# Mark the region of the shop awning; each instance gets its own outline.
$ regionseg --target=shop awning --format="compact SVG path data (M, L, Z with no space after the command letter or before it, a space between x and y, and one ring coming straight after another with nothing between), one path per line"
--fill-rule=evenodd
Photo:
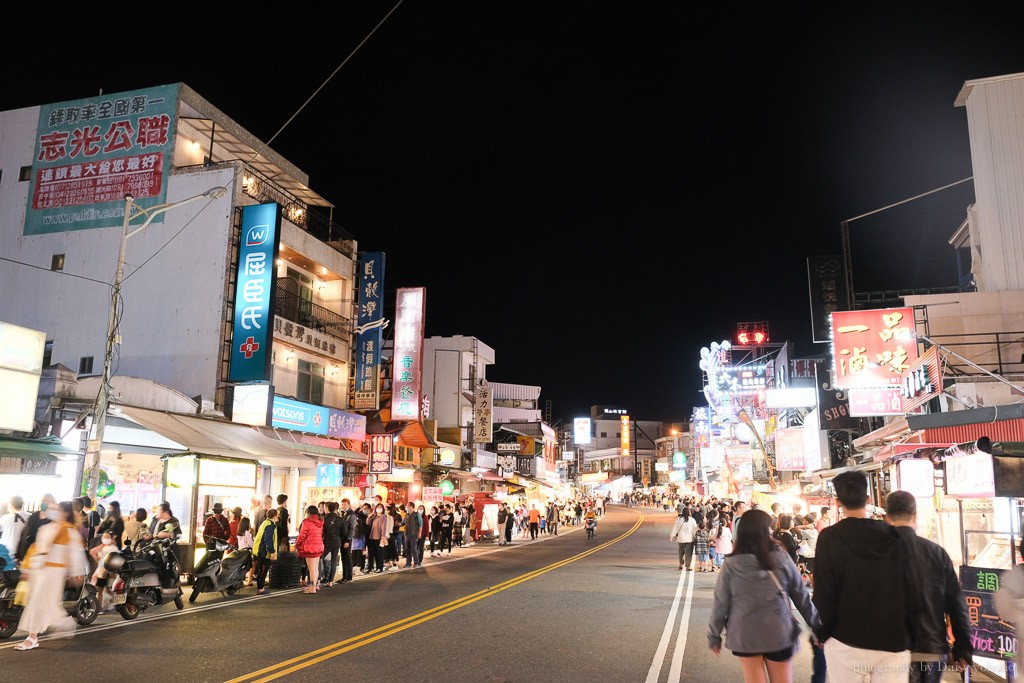
M40 439L23 439L15 437L0 436L0 457L28 460L49 461L58 460L60 455L78 455L78 451L65 447L57 437L53 436Z
M297 453L280 441L266 437L250 426L212 419L127 406L120 406L119 411L128 418L180 445L184 450L201 455L208 455L236 459L254 460L264 465L275 467L313 468L317 463L310 458Z
M364 464L368 462L368 456L363 453L337 447L306 442L317 437L308 437L284 430L280 431L271 427L257 427L258 431L266 437L277 441L292 450L307 454L312 457L320 457L339 458ZM329 444L333 440L329 439L319 439Z

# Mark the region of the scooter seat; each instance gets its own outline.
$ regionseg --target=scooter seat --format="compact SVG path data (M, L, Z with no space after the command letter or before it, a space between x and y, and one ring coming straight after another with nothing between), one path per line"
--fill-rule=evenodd
M223 558L222 563L222 567L231 567L246 563L251 561L251 551L248 549L242 549L226 554Z

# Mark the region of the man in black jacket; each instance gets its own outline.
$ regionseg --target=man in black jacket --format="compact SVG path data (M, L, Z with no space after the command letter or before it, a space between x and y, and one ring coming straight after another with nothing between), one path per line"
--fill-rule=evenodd
M821 626L814 633L823 644L830 683L907 681L911 654L910 649L919 628L921 607L916 563L912 561L913 546L884 521L870 519L867 514L868 484L864 473L847 470L831 480L846 518L820 532L816 548L813 601L821 618Z
M350 583L353 579L352 541L357 535L359 520L355 512L352 508L350 499L346 498L341 501L341 511L339 516L341 521L341 545L340 550L342 573L341 583Z
M952 648L953 657L961 668L972 663L973 650L970 635L967 609L952 561L945 549L930 540L918 536L916 532L917 518L916 498L907 491L896 490L889 494L886 500L886 516L899 535L913 544L923 589L922 609L920 613L920 631L912 647L910 683L940 683L950 647L947 641L946 620L948 616L954 640Z
M338 567L339 556L343 540L343 521L338 514L339 505L336 501L327 502L327 512L324 516L322 534L324 549L321 559L320 575L322 584L328 587L333 586Z

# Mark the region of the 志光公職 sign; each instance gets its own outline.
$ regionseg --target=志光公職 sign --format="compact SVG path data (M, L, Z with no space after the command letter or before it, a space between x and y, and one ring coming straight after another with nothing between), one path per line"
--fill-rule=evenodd
M141 90L99 95L40 107L24 229L24 234L30 235L117 226L123 223L125 194L131 194L136 205L144 209L166 202L167 179L174 145L178 86L174 84ZM164 216L158 215L153 222L161 222Z
M274 265L278 253L281 215L280 205L274 202L243 207L238 257L233 333L229 382L265 381L271 378L271 358L270 349L273 331L273 307L275 286Z

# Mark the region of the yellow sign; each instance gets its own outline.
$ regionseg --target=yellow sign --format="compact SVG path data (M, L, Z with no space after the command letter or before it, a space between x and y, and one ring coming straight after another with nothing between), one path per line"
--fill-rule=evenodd
M620 434L621 456L628 456L631 454L630 439L630 418L626 415L620 416Z

